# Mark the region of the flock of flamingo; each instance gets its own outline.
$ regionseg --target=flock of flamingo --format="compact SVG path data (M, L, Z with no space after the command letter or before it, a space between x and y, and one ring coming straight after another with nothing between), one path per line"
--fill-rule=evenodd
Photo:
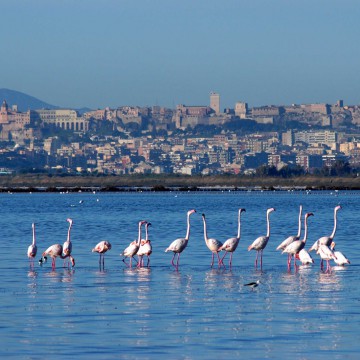
M290 271L292 259L294 263L294 269L298 268L296 262L297 258L304 265L312 264L314 261L308 252L315 251L320 256L321 262L321 269L324 270L323 261L325 260L327 264L325 271L331 272L330 260L332 260L338 265L343 266L351 262L340 252L335 250L335 244L334 239L337 227L337 213L341 208L340 204L334 208L334 226L331 235L319 238L307 251L305 247L307 239L308 225L307 226L308 218L314 214L310 212L306 213L304 217L304 235L300 240L302 224L302 206L300 205L298 221L298 233L285 239L282 243L277 246L276 250L282 250L282 254L288 254L287 263L288 268ZM144 257L147 258L146 268L150 266L150 257L153 248L149 239L148 228L152 223L143 220L138 222L138 238L130 243L120 255L127 267L132 267L132 260L136 261L136 268L144 267ZM230 253L229 266L231 268L233 255L240 241L241 231L241 214L246 211L243 207L238 210L238 219L237 236L227 239L224 243L214 238L209 238L207 234L206 215L202 214L204 230L204 239L206 244L212 255L211 267L213 267L215 255L217 256L218 266L225 266L223 261L227 254ZM52 257L52 268L55 269L56 258L59 257L64 260L64 266L70 266L75 267L75 260L71 254L72 250L72 245L70 234L73 220L68 218L69 225L67 239L63 245L59 244L55 244L51 246L43 252L39 264L41 265L47 261L47 256ZM187 212L187 228L185 237L174 240L164 252L173 252L171 263L178 271L180 256L187 246L190 235L190 216L197 211L193 209ZM270 238L270 214L275 211L275 208L269 208L266 213L267 227L267 234L259 237L248 247L248 251L256 250L255 267L258 267L258 258L260 255L260 266L262 269L263 257L263 252ZM99 253L99 262L100 268L104 266L104 256L107 251L111 249L111 243L105 240L98 243L91 251ZM37 249L35 231L35 224L32 224L33 236L32 244L28 248L27 254L30 261L30 266L34 267L34 260L37 254ZM145 239L142 239L142 226L145 225ZM218 255L222 250L225 255ZM129 262L125 261L128 257Z

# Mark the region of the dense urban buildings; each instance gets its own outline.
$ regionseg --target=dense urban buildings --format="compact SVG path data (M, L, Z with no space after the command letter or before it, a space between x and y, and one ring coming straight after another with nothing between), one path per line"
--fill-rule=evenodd
M94 173L117 174L145 173L209 174L229 173L234 174L252 174L262 167L281 169L300 169L304 172L326 171L336 164L346 164L356 170L360 165L360 105L346 106L341 99L334 104L313 104L269 105L250 108L246 102L240 101L234 104L234 109L220 109L220 94L211 91L208 105L197 106L180 104L173 109L158 106L148 107L122 106L115 109L108 108L89 111L81 114L74 109L32 109L25 112L18 111L16 104L8 105L5 98L2 103L0 114L0 173L19 172Z

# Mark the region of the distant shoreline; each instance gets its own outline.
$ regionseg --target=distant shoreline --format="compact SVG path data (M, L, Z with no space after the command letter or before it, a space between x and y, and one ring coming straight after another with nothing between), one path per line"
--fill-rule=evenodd
M22 175L4 175L0 176L0 192L30 192L28 191L39 192L84 191L216 191L231 190L235 191L260 190L360 190L360 177L321 177L308 175L297 177L288 178L272 177L245 177L233 175L193 176L161 175L129 175L119 176L109 175L87 176L32 174L26 174Z

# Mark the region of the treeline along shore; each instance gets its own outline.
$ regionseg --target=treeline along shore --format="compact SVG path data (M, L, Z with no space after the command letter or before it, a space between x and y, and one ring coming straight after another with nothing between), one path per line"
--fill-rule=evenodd
M99 175L95 176L83 175L58 175L36 174L24 174L20 175L0 175L0 191L5 192L11 191L16 192L39 191L56 192L65 191L171 191L198 191L209 190L213 191L232 190L236 191L251 190L286 190L290 189L317 190L360 190L360 177L354 176L350 177L334 177L305 175L287 178L275 177L259 177L228 175L200 176L170 175Z

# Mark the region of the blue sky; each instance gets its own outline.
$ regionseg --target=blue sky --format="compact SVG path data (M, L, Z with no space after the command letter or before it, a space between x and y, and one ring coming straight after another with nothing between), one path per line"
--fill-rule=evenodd
M106 106L115 107L123 105L156 105L174 107L178 104L205 105L209 104L209 92L215 91L221 94L221 107L234 107L235 101L246 101L251 106L270 104L313 103L323 102L335 103L337 99L343 99L345 104L360 104L360 1L355 0L122 0L0 0L1 10L0 32L2 39L0 87L21 91L52 104L67 107L80 107L101 108Z

